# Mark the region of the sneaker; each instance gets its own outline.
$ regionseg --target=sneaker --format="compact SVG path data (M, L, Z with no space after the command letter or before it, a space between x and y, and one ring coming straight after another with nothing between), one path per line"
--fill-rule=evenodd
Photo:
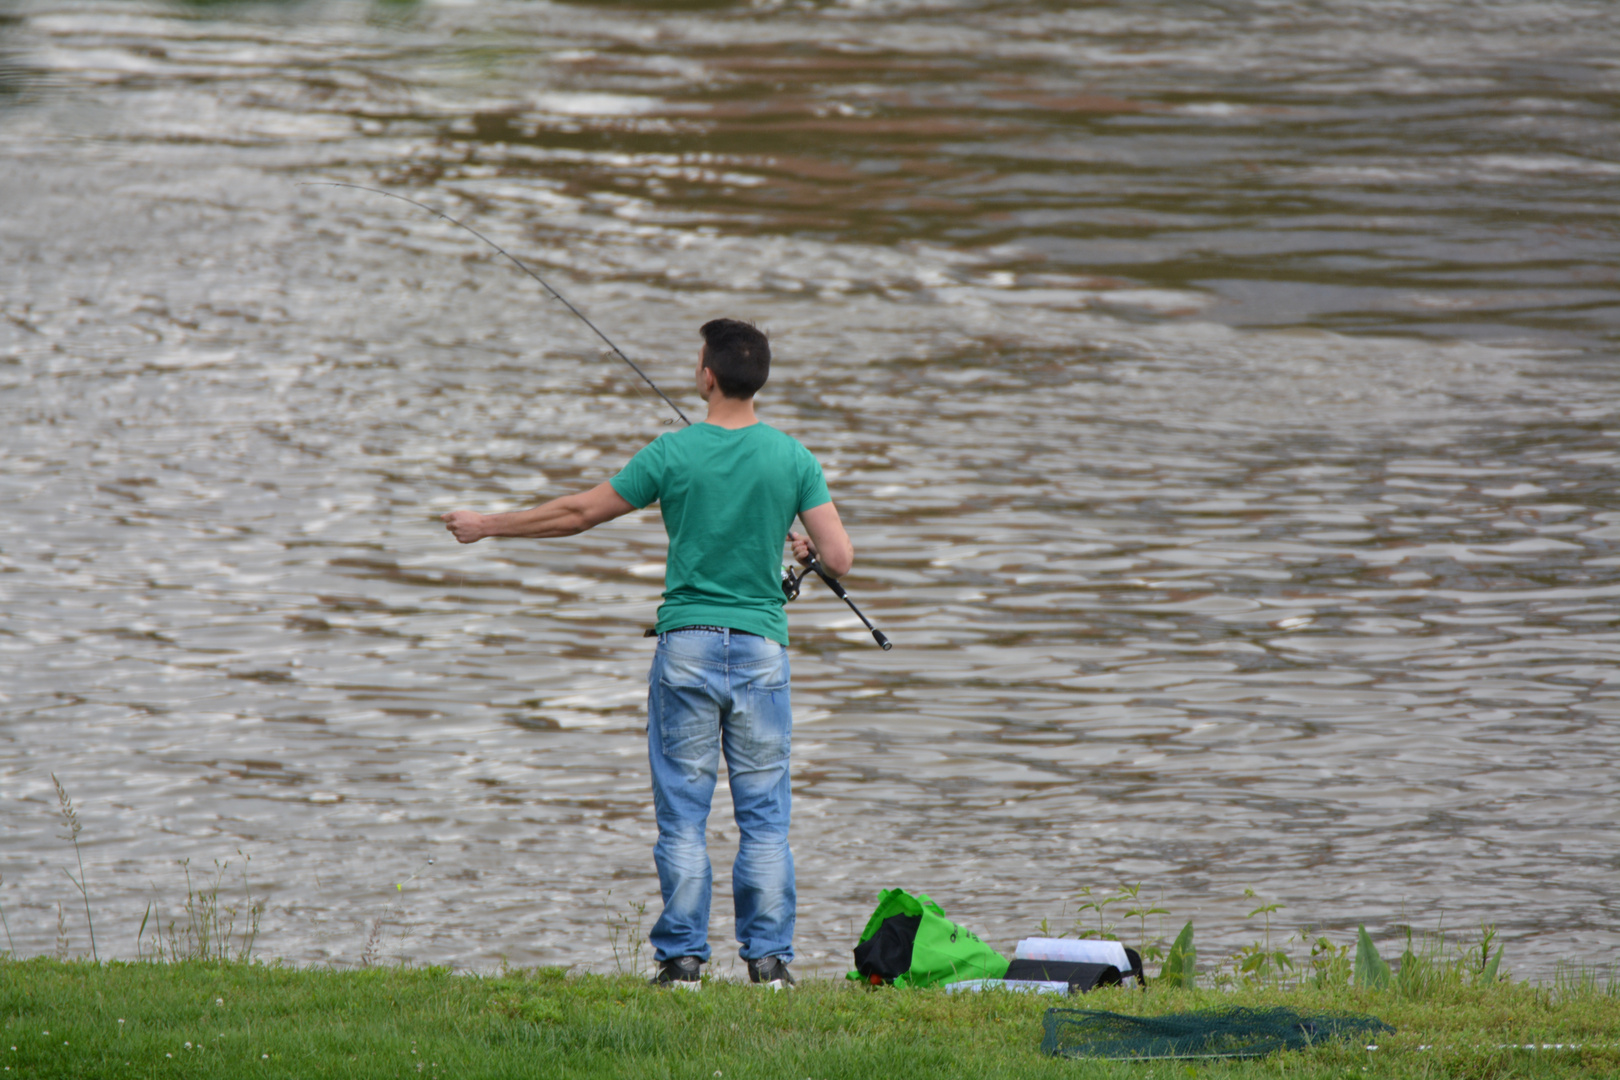
M768 956L763 958L747 960L750 979L754 983L767 985L771 988L777 990L793 986L796 982L789 972L785 961L780 956Z
M672 957L660 963L657 975L650 981L652 986L665 986L691 990L701 989L700 970L703 960L693 956Z

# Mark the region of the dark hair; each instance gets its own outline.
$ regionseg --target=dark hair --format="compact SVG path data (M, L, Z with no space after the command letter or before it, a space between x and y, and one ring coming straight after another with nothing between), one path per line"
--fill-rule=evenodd
M767 381L770 365L770 347L766 335L751 323L727 318L708 321L699 330L705 342L704 366L714 373L719 387L726 397L736 399L751 398Z

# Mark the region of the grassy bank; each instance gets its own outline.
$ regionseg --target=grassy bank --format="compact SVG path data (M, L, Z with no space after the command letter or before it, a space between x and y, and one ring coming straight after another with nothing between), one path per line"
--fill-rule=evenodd
M708 983L700 993L650 990L640 978L566 974L553 968L488 977L454 975L439 969L302 970L242 963L102 964L37 959L0 964L0 1077L660 1077L735 1080L754 1078L989 1077L1151 1077L1284 1075L1306 1077L1583 1077L1620 1075L1620 999L1600 989L1549 989L1518 983L1448 988L1419 996L1348 989L1104 990L1073 1001L999 993L949 995L939 991L871 990L834 980L816 980L779 994L744 984ZM1227 1004L1274 1005L1371 1013L1398 1027L1370 1051L1363 1045L1332 1045L1251 1062L1110 1063L1051 1059L1039 1054L1043 1011L1055 1003L1151 1014ZM1529 1043L1580 1043L1579 1048L1522 1050Z

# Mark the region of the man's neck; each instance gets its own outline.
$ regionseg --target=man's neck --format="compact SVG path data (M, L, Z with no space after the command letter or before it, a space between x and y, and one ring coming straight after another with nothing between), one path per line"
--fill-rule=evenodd
M750 426L759 422L754 410L754 399L730 399L717 391L708 401L708 411L705 422L723 428L732 430Z

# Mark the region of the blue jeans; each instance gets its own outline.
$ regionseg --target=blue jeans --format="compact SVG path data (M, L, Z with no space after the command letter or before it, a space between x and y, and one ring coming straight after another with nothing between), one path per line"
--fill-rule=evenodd
M791 716L787 649L770 639L726 631L676 630L661 635L649 677L649 755L658 834L654 852L664 907L649 936L657 962L680 956L711 957L707 940L713 873L706 849L705 832L722 751L726 760L740 843L732 874L737 936L745 960L777 955L790 962L797 910L794 871L789 845Z

